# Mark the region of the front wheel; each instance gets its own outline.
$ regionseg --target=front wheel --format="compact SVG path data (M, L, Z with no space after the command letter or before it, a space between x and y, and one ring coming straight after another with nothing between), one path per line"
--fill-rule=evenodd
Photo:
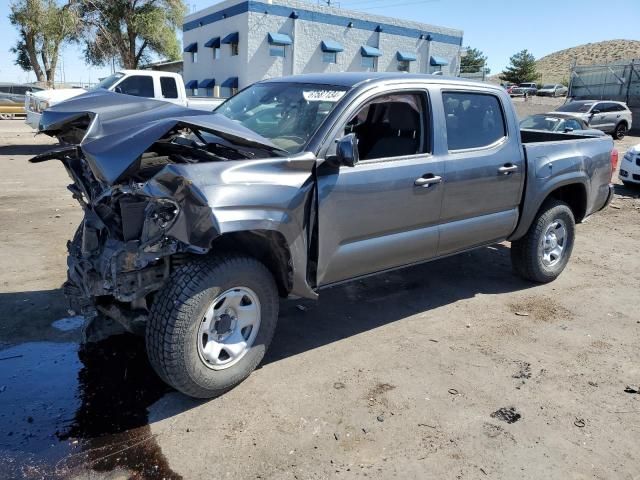
M511 243L511 258L514 272L524 279L539 283L547 283L553 281L562 273L568 262L572 252L575 236L575 220L571 209L566 203L556 200L548 200L541 208L525 236Z
M273 337L278 317L278 293L273 276L265 266L253 258L239 255L227 255L187 263L176 268L167 283L157 295L150 312L146 333L146 342L150 362L160 377L176 389L192 397L209 398L221 395L243 381L260 363Z

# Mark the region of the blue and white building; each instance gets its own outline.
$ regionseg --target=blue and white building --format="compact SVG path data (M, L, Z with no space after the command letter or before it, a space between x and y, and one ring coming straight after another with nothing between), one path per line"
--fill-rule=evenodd
M296 0L227 0L187 16L183 28L184 61L183 74L187 87L193 95L227 97L236 91L262 79L295 74L348 71L405 71L415 73L430 73L441 71L446 75L458 75L463 34L460 30L352 11Z

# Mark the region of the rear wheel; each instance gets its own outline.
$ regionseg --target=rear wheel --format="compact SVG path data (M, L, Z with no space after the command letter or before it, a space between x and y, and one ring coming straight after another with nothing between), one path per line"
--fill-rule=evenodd
M575 221L572 211L566 203L556 200L548 200L541 208L524 238L511 242L511 257L514 270L521 278L540 283L547 283L556 279L562 272L566 266L571 255L574 243L575 233Z
M229 255L185 264L176 269L165 286L157 295L151 309L146 335L147 349L151 363L161 378L178 390L192 397L209 398L223 394L244 380L262 360L274 334L278 315L278 292L273 277L265 266L253 258L239 255Z
M626 124L625 123L621 123L616 126L616 127L613 134L613 138L619 140L621 140L626 136L628 128Z

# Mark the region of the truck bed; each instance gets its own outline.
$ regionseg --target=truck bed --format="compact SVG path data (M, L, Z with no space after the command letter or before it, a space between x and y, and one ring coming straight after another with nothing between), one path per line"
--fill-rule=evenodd
M569 133L561 133L538 130L521 129L521 140L523 144L533 143L552 142L571 140L579 140L587 138L599 138L596 136L580 135Z

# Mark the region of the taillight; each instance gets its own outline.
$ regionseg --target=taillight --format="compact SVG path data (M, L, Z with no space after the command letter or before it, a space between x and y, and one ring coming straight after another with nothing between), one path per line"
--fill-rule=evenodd
M611 165L611 169L610 182L612 179L613 175L617 168L619 160L619 155L618 150L614 148L611 152L610 159Z

